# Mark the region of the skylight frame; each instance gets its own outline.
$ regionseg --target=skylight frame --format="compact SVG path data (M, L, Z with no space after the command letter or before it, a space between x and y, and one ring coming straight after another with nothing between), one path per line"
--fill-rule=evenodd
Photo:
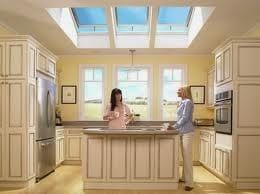
M77 18L76 15L73 10L73 9L78 8L80 7L71 7L70 10L71 16L73 20L74 24L75 27L78 34L83 35L101 35L108 34L109 32L108 20L105 7L84 7L87 8L104 8L104 12L105 16L106 24L89 25L80 25L78 20L78 16ZM89 28L94 27L92 28L98 27L96 28L102 27L106 28L106 31L84 31L86 32L80 31L81 26L82 27L84 28L84 26L88 27Z
M132 5L130 6L117 6L113 7L113 12L114 24L115 34L120 35L148 35L150 31L150 27L151 13L150 6L136 6ZM138 26L142 26L146 27L145 31L119 31L118 24L116 9L118 7L143 7L147 8L147 14L146 12L147 20L147 21L145 25L139 24L131 25L133 26L126 24L120 24L120 26L125 27L123 26L127 27L129 26L133 28L135 26L140 27Z
M187 35L189 31L190 24L192 19L192 15L194 10L194 7L190 6L186 6L189 7L190 7L189 14L188 12L187 18L185 22L185 25L179 24L160 24L159 25L158 20L160 9L160 7L184 7L182 6L165 6L161 5L158 9L158 14L156 20L157 21L156 24L156 34L161 35ZM158 31L158 26L168 26L172 27L176 26L174 27L184 27L186 28L185 32L168 31Z

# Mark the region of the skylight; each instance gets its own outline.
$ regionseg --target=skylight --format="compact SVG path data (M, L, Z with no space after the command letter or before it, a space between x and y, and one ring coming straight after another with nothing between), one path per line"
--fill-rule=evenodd
M126 7L116 7L115 10L117 32L120 33L147 33L148 31L148 25L149 11L148 7L141 7L133 6L130 6Z
M101 33L108 32L108 30L105 13L105 8L101 7L83 7L81 8L71 8L72 10L73 15L75 19L75 21L77 25L77 31L80 33Z
M191 7L172 7L162 6L159 8L159 12L157 22L157 31L158 33L162 32L177 33L187 33L190 19L191 15L192 9Z

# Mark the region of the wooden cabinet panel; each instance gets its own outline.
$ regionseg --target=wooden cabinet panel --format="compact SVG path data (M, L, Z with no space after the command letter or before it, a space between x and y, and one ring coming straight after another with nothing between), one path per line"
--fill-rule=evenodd
M65 146L65 138L63 137L64 138L60 138L59 143L59 149L60 147L59 152L59 159L60 163L64 161L65 157L65 148L64 150Z
M232 67L231 69L232 65L232 60L231 51L231 47L228 47L223 53L223 81L228 81L232 79L232 71L231 73Z
M108 179L112 181L117 181L128 180L130 177L130 171L129 173L130 167L129 163L130 159L130 149L129 138L127 137L113 137L113 136L108 138L108 151L109 155L107 156L108 160L108 167L107 171Z
M156 171L155 174L155 178L158 182L159 181L167 182L167 180L172 181L178 179L178 169L175 168L178 166L179 159L178 161L178 155L175 155L175 153L178 153L178 146L177 138L175 138L164 136L156 136L155 143L155 167Z
M5 101L5 83L4 81L0 81L0 132L4 130L5 128L5 119L6 115L5 104L6 106Z
M37 69L44 72L46 71L47 61L47 57L42 53L38 50L38 58Z
M0 131L0 181L2 177L3 179L3 173L4 175L3 171L4 163L4 140L3 142L4 138L4 134Z
M24 143L24 138L22 133L9 133L7 137L7 173L7 178L10 179L14 179L18 180L23 178L24 174L24 164L25 160Z
M23 81L17 81L9 80L6 85L6 114L6 128L7 130L12 129L20 129L25 128L25 120L26 114L24 114L25 109L26 111L26 107L25 90L26 92L25 86L25 82Z
M81 160L81 137L79 136L67 136L66 143L66 159L69 160Z
M36 65L37 51L35 47L31 45L29 45L28 51L29 49L28 60L28 71L29 73L28 72L29 77L33 79L36 78Z
M11 42L7 42L6 45L6 67L5 72L8 79L25 79L26 73L26 66L27 68L26 61L26 43L21 41L13 41Z
M49 59L48 58L47 65L47 72L52 75L55 76L56 72L55 71L56 67L54 66L56 66L55 62Z
M223 70L223 64L222 55L218 55L216 58L216 65L215 63L216 69L215 68L216 73L215 71L216 77L216 82L217 84L221 83L221 82L223 79L223 72L222 74Z
M83 175L87 180L96 182L99 181L104 181L106 178L106 149L105 151L106 145L106 140L104 136L87 136L86 139L86 145L83 145L87 147L86 152L84 154L86 158L85 157L86 165L86 169L83 171L87 173Z
M29 92L28 90L29 96L28 94L29 98L29 104L28 102L29 108L28 116L29 122L29 127L35 129L36 125L36 86L33 84L29 84Z
M29 133L28 140L28 172L29 170L28 174L30 178L31 177L35 176L36 168L35 169L36 160L36 156L35 152L36 154L35 145L35 133Z
M153 136L145 136L141 137L132 137L131 140L131 180L144 182L145 181L149 181L153 179L154 168L154 149L152 149L154 146L154 140Z
M240 43L239 45L236 45L236 52L238 60L238 77L243 78L259 78L260 76L260 65L259 67L260 59L260 54L259 56L260 50L260 46L259 42L258 44L249 43L245 44Z
M0 79L5 79L4 75L5 77L5 44L4 42L0 42Z

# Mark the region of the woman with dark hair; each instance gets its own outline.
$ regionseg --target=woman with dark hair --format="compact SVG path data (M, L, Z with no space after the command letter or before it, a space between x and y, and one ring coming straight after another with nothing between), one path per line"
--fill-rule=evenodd
M103 119L109 121L108 127L110 128L108 129L122 129L126 128L126 124L127 124L132 120L133 116L128 106L122 102L122 92L120 89L116 88L114 88L111 93L110 103L106 108L105 112L104 113Z

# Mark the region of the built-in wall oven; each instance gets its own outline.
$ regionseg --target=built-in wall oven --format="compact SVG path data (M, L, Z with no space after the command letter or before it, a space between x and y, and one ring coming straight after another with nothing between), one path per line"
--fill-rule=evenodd
M233 94L232 90L228 90L230 91L227 91L216 94L215 99L215 131L218 133L228 134L232 134L232 94Z

